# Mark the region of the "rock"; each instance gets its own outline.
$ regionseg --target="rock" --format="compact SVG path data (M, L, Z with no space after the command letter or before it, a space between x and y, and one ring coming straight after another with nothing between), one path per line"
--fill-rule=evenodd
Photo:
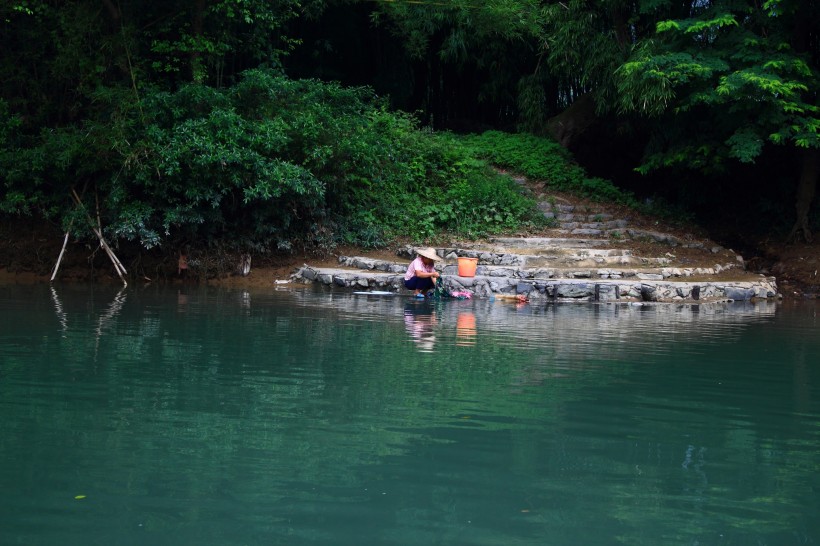
M587 229L580 228L571 230L571 234L576 235L599 236L602 234L602 230L596 229Z
M309 267L304 267L299 270L299 276L307 280L312 281L316 280L316 271Z
M499 269L488 270L485 274L491 277L514 277L516 274L516 270L503 268Z
M643 301L658 301L657 291L655 287L650 285L642 284L640 290L640 296Z
M595 286L593 299L596 301L613 301L619 299L619 291L617 285L609 284L596 284Z
M516 286L516 293L521 294L528 295L533 289L533 285L529 283L519 282Z
M678 246L681 242L678 238L672 235L653 231L633 229L626 229L627 233L632 237L637 239L640 238L650 239L656 242L663 243L673 246Z
M629 298L636 299L641 297L640 285L619 285L619 290L621 297L625 298Z
M653 274L639 273L635 276L641 280L663 280L663 277L664 278L662 274Z
M745 288L726 287L724 291L726 297L733 300L738 301L746 301L750 299L755 296L754 290Z
M590 284L582 283L573 283L571 284L558 284L556 287L556 297L569 298L574 298L591 297L593 294L593 289Z
M457 282L463 287L471 287L475 286L475 278L473 277L458 277L458 278Z
M732 282L726 271L745 267L740 255L726 253L719 245L711 248L726 264L715 263L713 267L695 267L711 254L681 250L674 253L660 247L654 251L651 245L640 245L645 255L633 256L625 237L607 238L598 234L603 231L594 223L614 221L605 216L586 212L576 218L587 223L584 230L575 230L574 234L589 237L521 237L497 238L485 244L466 242L437 250L438 255L447 257L449 263L438 262L437 269L445 276L442 280L451 291L466 289L472 291L477 298L488 297L494 293L528 295L532 300L544 297L578 300L612 301L621 299L651 302L681 302L688 299L709 301L762 299L778 296L775 278ZM315 281L347 287L364 287L385 286L401 289L406 264L361 257L345 257L338 259L343 266L338 269L303 267L297 275L306 282ZM645 241L681 245L676 237L659 232L625 228L624 233ZM462 256L480 259L475 277L463 278L458 276L457 258ZM407 246L396 253L415 258L415 247ZM709 249L702 243L693 243L690 235L685 239L687 247ZM681 277L703 276L697 284L682 282ZM721 285L708 278L723 272ZM362 272L357 274L346 268L356 268ZM550 209L557 214L569 214Z

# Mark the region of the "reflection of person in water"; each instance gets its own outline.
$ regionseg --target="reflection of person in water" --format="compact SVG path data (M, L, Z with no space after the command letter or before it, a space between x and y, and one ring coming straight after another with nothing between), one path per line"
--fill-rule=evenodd
M188 295L186 290L178 290L177 295L177 311L183 313L187 311Z
M412 340L419 344L419 350L422 352L432 352L435 344L435 335L434 328L437 323L437 319L433 307L425 302L412 302L405 305L404 316L406 329Z

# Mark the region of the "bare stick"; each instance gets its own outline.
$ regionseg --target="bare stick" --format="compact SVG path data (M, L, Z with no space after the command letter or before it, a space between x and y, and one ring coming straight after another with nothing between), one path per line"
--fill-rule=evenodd
M57 275L58 270L66 248L70 233L68 230L65 235L64 241L56 263L51 277L50 282L54 281Z
M98 238L102 247L106 252L114 265L116 271L123 282L127 287L127 282L123 275L126 274L125 269L116 257L104 239L101 229L96 228L93 220L88 212L85 208L75 190L72 188L71 192L77 206L85 213L92 230Z
M123 265L110 248L106 242L107 251L110 257L114 263L117 268L123 273L121 274L128 275ZM98 231L101 235L102 231L102 227L100 218L99 207L99 203L96 191L95 189L95 198L97 221Z

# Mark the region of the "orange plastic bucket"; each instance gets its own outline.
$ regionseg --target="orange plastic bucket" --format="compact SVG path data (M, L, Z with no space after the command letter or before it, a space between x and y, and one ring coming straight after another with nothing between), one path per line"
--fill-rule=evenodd
M478 258L458 257L458 275L462 277L474 277L476 272Z

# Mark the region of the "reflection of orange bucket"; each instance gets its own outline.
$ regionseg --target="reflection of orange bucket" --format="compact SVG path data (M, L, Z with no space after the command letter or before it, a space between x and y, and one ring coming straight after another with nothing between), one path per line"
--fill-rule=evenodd
M462 277L474 277L476 271L478 258L458 257L458 275Z
M470 346L475 344L476 331L475 316L473 313L467 312L469 313L459 313L457 318L456 333L457 340L456 344L460 346Z
M475 315L472 313L460 313L457 318L457 328L460 329L468 328L469 329L475 329Z

